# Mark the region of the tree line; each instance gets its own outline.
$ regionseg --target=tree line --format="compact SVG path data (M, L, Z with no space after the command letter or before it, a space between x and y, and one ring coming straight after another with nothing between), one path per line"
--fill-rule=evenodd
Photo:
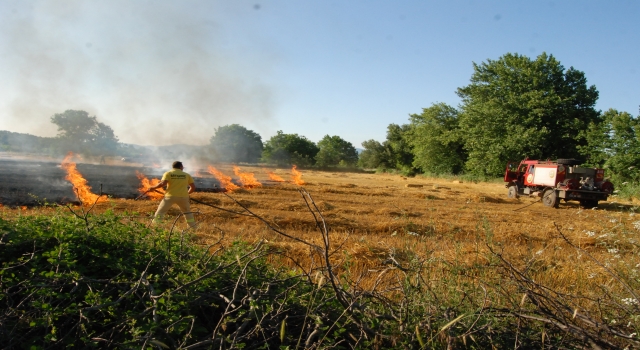
M327 167L338 166L356 168L358 160L358 153L352 144L338 136L327 135L317 143L297 134L286 134L281 131L263 143L262 138L258 133L238 124L232 124L216 128L208 146L196 147L207 158L213 161L257 163L262 162L280 165L290 165ZM69 151L91 157L121 156L148 159L154 157L146 147L122 144L111 128L86 112L79 110L68 110L50 117L51 122L58 127L58 135L52 138L40 137L7 131L0 131L0 151L40 153L55 155L65 154Z
M209 143L216 159L229 162L246 162L251 163L262 162L280 165L291 165L329 167L333 166L356 167L358 160L358 154L355 147L349 142L338 136L325 135L317 144L303 136L296 134L286 134L281 131L263 143L260 135L237 124L233 124L217 128Z
M55 114L49 120L58 127L58 135L52 138L12 132L8 131L0 131L0 151L7 151L37 153L55 155L65 154L70 151L89 156L113 156L122 154L122 146L111 127L97 120L96 116L89 116L88 112L77 110L68 110L63 113Z
M281 131L264 142L259 134L238 124L217 127L205 150L215 161L236 162L263 162L280 165L359 167L384 171L397 171L404 174L457 175L466 174L479 177L495 177L503 174L506 162L527 158L536 159L577 158L592 166L604 167L615 181L638 181L640 177L640 121L629 113L612 109L602 112L595 109L599 93L594 85L589 86L584 73L572 67L566 69L554 56L543 53L534 59L523 55L508 53L497 59L474 64L470 84L456 89L462 103L455 107L442 103L434 103L419 114L409 114L409 122L403 125L389 124L384 142L371 139L362 143L363 151L359 154L351 143L338 136L327 135L317 143L297 134L286 134ZM5 150L31 151L35 149L46 150L52 153L68 150L90 155L120 154L135 151L120 144L112 129L83 111L69 110L51 117L51 121L58 126L59 136L51 139L0 131L0 147Z
M456 108L443 103L434 103L419 114L411 114L407 125L388 125L386 140L381 143L372 139L363 143L364 150L360 155L360 165L369 168L396 169L408 174L423 173L435 175L452 174L468 174L481 177L497 177L503 174L507 162L526 158L541 159L576 158L591 166L604 167L615 182L632 181L637 183L640 178L640 122L628 112L612 109L602 112L594 109L599 93L594 85L588 86L584 73L572 67L565 69L554 56L543 53L534 59L521 55L509 53L497 59L472 65L474 69L469 85L456 89L462 103Z

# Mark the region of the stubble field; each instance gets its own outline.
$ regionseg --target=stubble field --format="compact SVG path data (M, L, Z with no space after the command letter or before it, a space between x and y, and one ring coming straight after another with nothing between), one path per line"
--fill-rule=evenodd
M544 207L538 198L508 199L503 183L473 183L431 178L406 178L398 175L386 174L303 171L303 186L290 183L290 169L274 170L286 183L268 180L267 169L242 167L242 171L254 173L263 186L226 193L194 193L192 207L199 225L194 235L201 244L216 244L224 247L238 240L254 243L262 241L278 252L273 262L297 269L311 271L319 266L318 258L308 246L296 240L323 245L318 225L325 224L330 228L330 242L333 261L341 272L360 277L360 287L367 288L374 285L380 276L375 273L391 267L399 271L416 261L429 261L429 274L434 284L451 270L444 266L456 266L463 276L480 268L496 265L489 251L490 247L515 267L526 270L536 281L558 291L598 297L603 289L620 292L619 282L611 276L614 272L635 279L640 261L638 254L638 232L640 228L640 217L635 215L636 206L632 203L618 203L614 197L593 210L582 209L574 202L562 203L558 209ZM110 210L138 221L149 222L159 202L147 199L137 200L112 198L108 202L99 204L92 210L99 212ZM186 224L175 206L170 212L164 225L178 231L185 229ZM4 215L42 213L52 209L37 207L25 210L4 207ZM215 165L219 170L233 177L231 165ZM306 190L313 200L309 208L300 189ZM265 220L232 212L248 214L247 210ZM206 171L198 171L199 176L207 179ZM208 203L218 208L194 202ZM288 238L277 231L296 238Z
M586 344L594 341L609 348L630 344L640 345L637 339L640 310L638 236L640 225L636 203L616 201L615 197L589 211L572 202L562 203L558 209L544 207L538 197L508 199L502 182L476 183L422 177L408 178L391 174L332 172L302 170L302 184L295 184L291 169L268 169L257 167L213 164L217 170L232 178L235 185L242 185L241 176L252 172L262 185L221 192L224 182L209 175L208 167L190 170L201 190L191 195L192 207L199 228L190 230L178 209L174 207L159 225L167 229L169 246L188 239L208 249L213 256L226 252L236 252L237 241L254 246L270 267L261 264L258 268L279 270L292 278L300 277L319 290L330 282L337 295L348 296L344 312L356 307L371 318L374 328L383 319L390 320L391 344L403 334L424 346L419 332L431 334L428 344L440 342L450 348L467 346L467 337L487 333L478 344L537 343L550 345L576 341ZM149 225L159 202L144 197L134 201L138 179L134 168L79 165L78 170L85 171L89 184L98 182L111 197L92 206L79 206L70 200L66 204L22 207L7 205L0 208L1 217L44 215L54 218L63 212L77 218L76 223L88 230L94 223L88 213L115 213L119 225L134 222ZM11 199L12 192L26 195L54 181L62 169L43 170L43 164L38 171L25 171L8 186L3 184L1 193ZM27 181L30 173L47 176L45 181ZM163 171L156 169L145 174L156 180ZM245 257L236 255L237 264L242 267ZM268 173L273 172L285 181L278 182ZM122 186L123 198L112 195ZM126 184L110 181L125 178L131 183ZM61 190L70 192L73 187L60 185Z

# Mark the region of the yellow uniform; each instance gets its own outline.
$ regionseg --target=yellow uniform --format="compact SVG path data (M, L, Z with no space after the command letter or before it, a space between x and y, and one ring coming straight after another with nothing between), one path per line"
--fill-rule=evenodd
M173 169L163 174L162 181L167 181L167 189L164 197L189 197L188 190L188 185L193 184L194 182L193 178L187 173L179 169Z
M161 202L157 210L153 221L156 222L163 217L172 205L176 204L180 208L186 219L186 220L190 227L195 228L196 224L194 217L190 210L190 206L188 188L190 184L194 184L193 178L187 173L180 169L174 168L173 169L163 174L162 181L167 181L166 190L164 199Z

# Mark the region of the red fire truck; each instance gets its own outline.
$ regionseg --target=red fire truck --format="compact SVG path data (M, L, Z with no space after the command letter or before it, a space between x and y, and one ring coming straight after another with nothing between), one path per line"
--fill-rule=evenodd
M522 195L535 196L540 196L545 206L557 208L561 199L566 201L573 200L579 201L584 208L592 208L598 205L598 201L605 200L614 192L614 185L604 177L604 169L585 167L580 166L581 162L575 159L559 159L555 161L530 160L526 158L519 162L511 162L507 164L504 180L508 189L508 198L516 198Z

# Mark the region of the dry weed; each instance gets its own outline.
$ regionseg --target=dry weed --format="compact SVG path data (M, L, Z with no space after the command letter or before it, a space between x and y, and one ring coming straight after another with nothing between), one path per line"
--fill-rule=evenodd
M532 274L535 280L557 290L595 297L604 288L615 288L603 268L569 245L559 236L555 223L568 239L610 268L628 274L636 274L640 263L638 256L638 218L633 215L637 208L631 203L601 204L597 210L583 210L575 203L562 203L558 209L544 207L537 198L507 199L503 184L487 183L456 183L435 179L423 179L414 182L439 185L420 187L404 187L405 180L398 176L307 171L304 175L305 182L313 185L309 189L331 229L334 245L331 258L340 265L348 261L350 270L363 272L389 265L389 257L394 256L394 264L409 264L413 255L428 256L469 268L490 264L486 244L488 240L497 247L504 258ZM259 168L242 167L254 173L265 185L261 188L235 191L231 194L237 203L220 193L195 193L192 198L228 210L223 211L197 203L191 204L200 226L197 231L204 243L218 239L221 231L226 233L223 244L239 239L254 242L265 239L275 248L285 251L289 259L278 259L278 263L293 267L315 265L314 258L306 246L276 235L255 218L234 214L247 208L276 227L301 240L320 244L316 221L310 215L295 185L288 183L270 183L265 172ZM96 211L112 210L121 213L131 213L138 220L149 221L157 206L158 202L111 199L108 203L97 204ZM3 215L26 214L50 210L46 208L23 210L2 207ZM439 278L438 264L432 264L430 273L433 279ZM371 285L375 278L359 282L363 285ZM180 215L175 208L168 215ZM181 219L177 225L186 225Z

